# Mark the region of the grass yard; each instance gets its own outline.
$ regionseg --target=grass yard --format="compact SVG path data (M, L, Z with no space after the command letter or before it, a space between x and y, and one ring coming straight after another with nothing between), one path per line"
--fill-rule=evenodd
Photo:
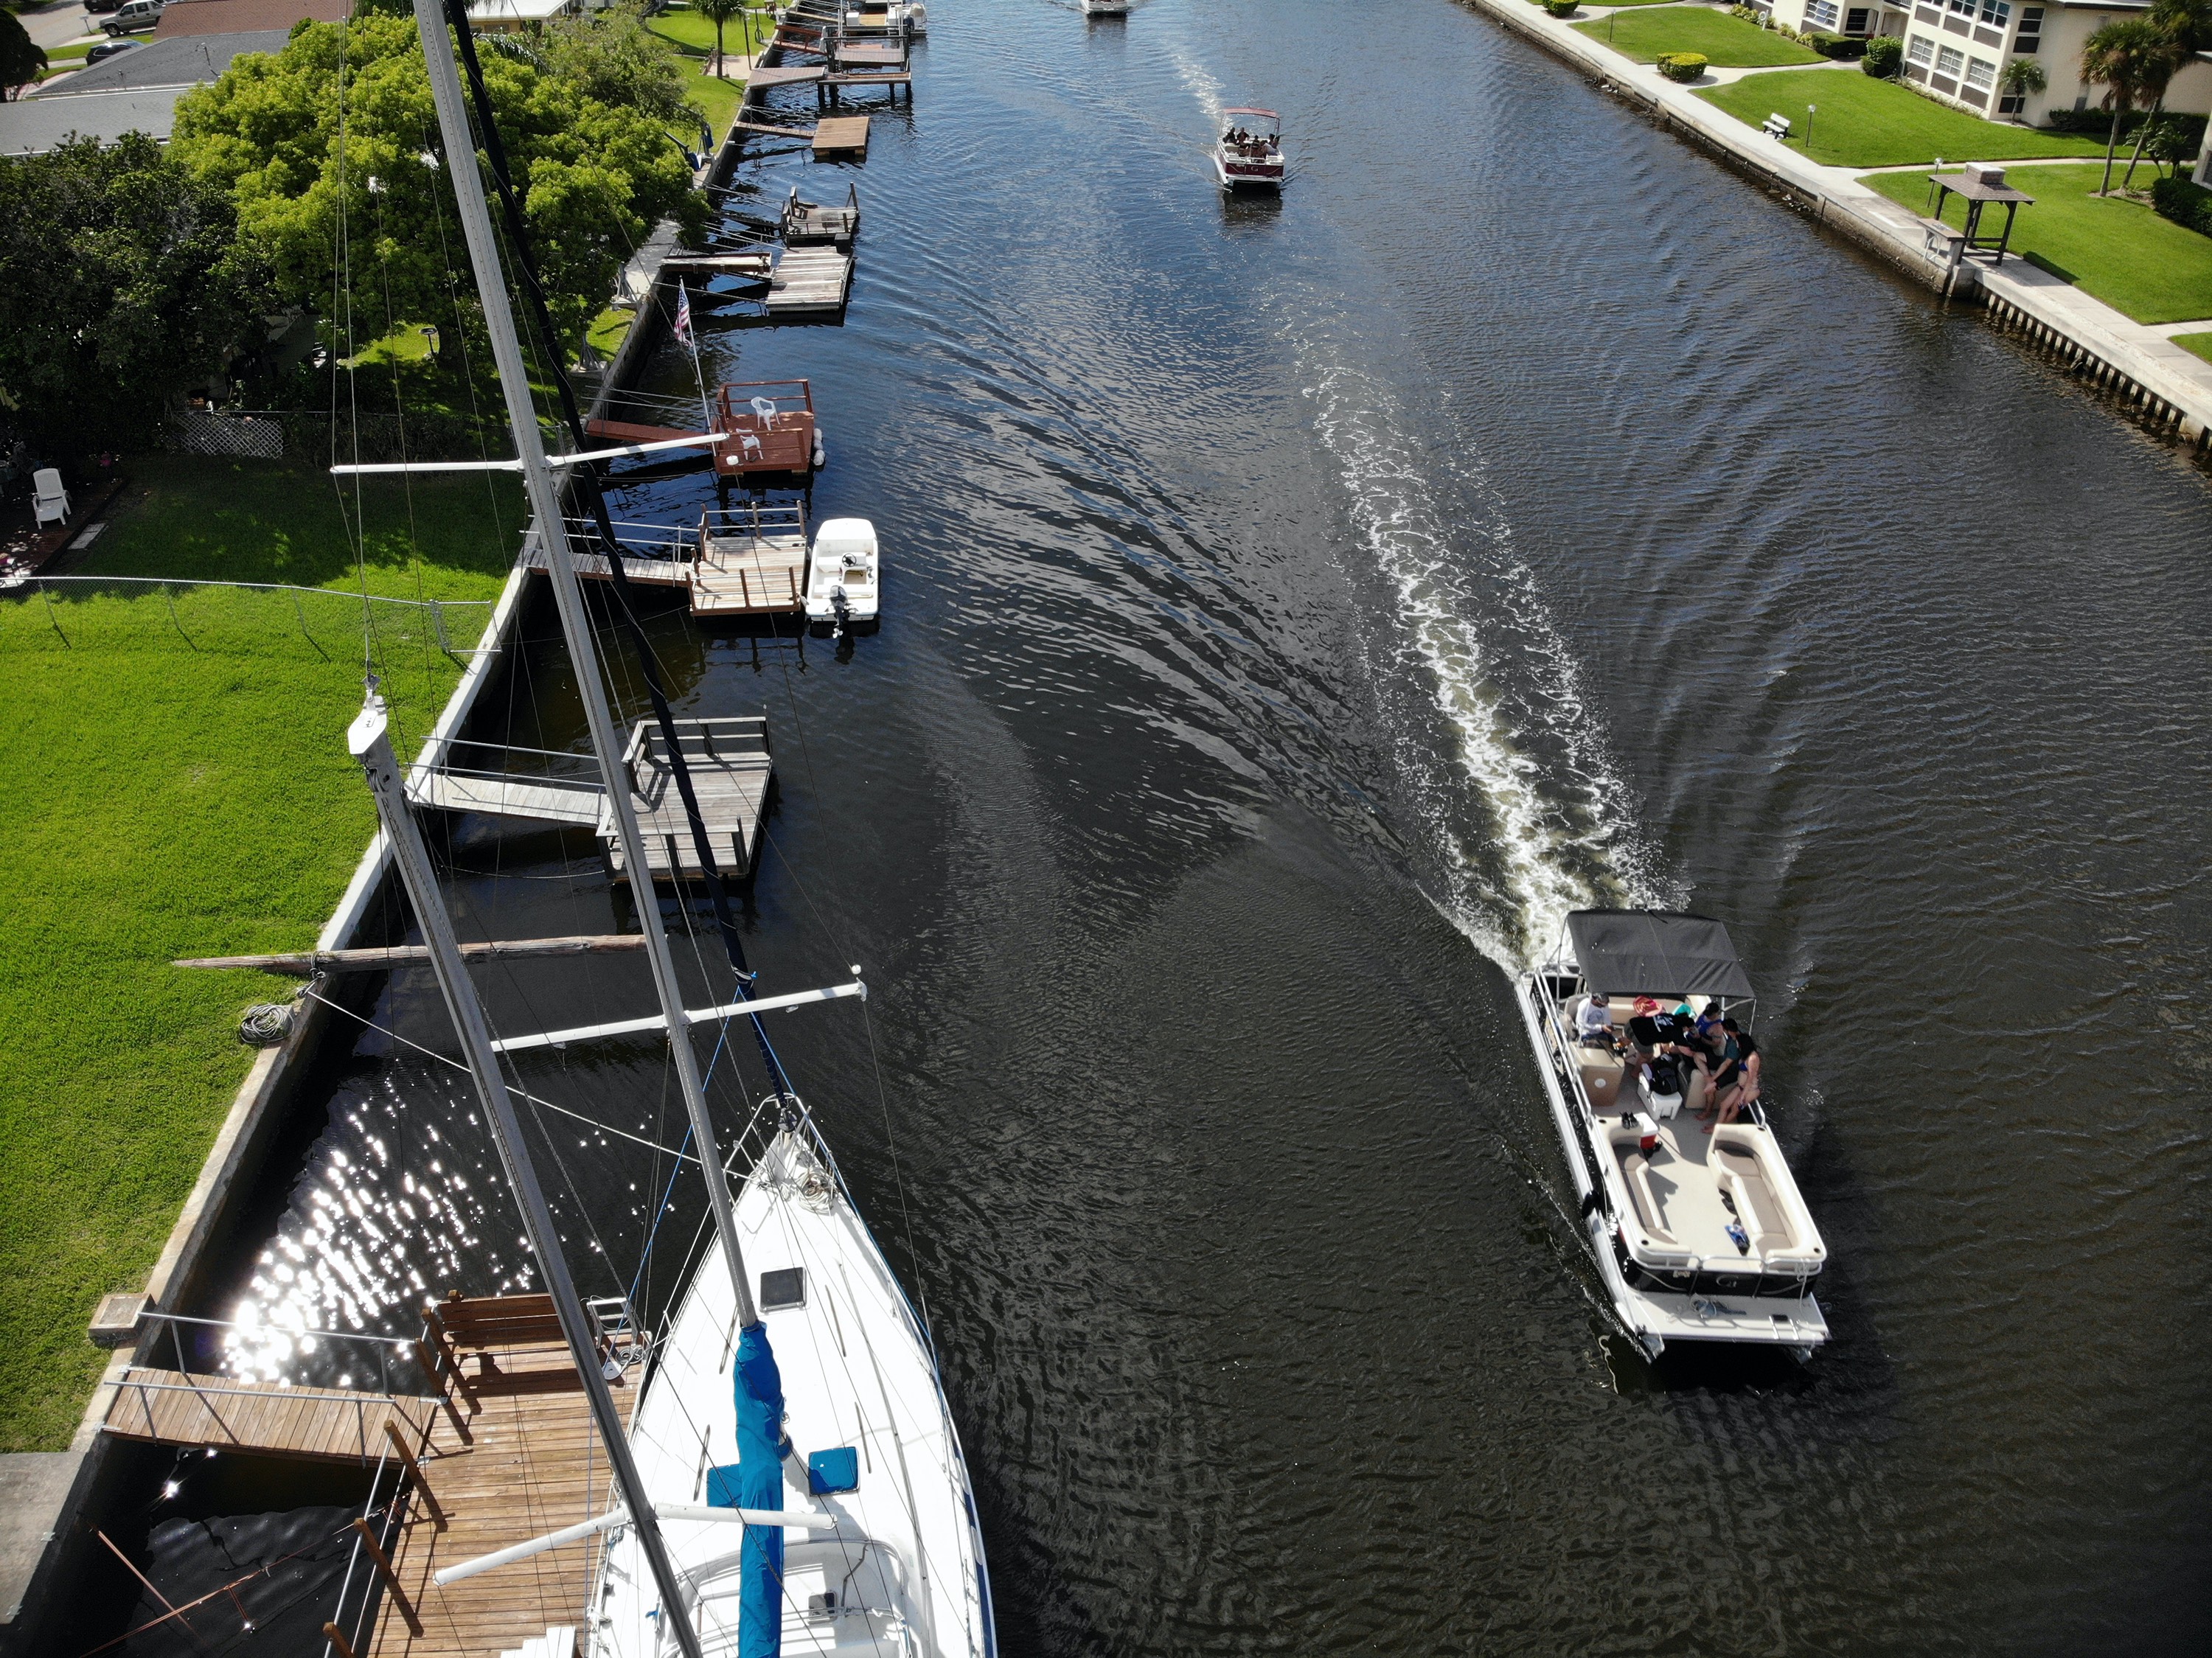
M1659 6L1572 25L1578 31L1641 63L1652 63L1660 53L1702 52L1717 67L1756 67L1819 64L1820 55L1733 15L1702 7Z
M2008 168L2007 181L2037 199L2021 210L2011 245L2039 265L2143 324L2160 324L2212 317L2212 239L2166 220L2141 203L2094 197L2102 167L2074 165ZM1925 210L1928 173L1873 174L1862 181L1916 212ZM1962 223L1964 203L1954 197L1946 210L1947 222Z
M1803 151L1807 104L1819 106L1813 120L1811 159L1826 165L1870 167L1958 161L2051 158L2103 154L2103 142L2086 135L2066 134L1985 120L1926 99L1900 85L1856 72L1819 71L1753 76L1696 94L1755 128L1777 111L1790 118L1796 128L1789 145Z
M370 835L374 813L343 736L362 699L362 635L359 603L301 595L307 632L289 595L205 587L177 591L173 611L161 590L99 589L65 598L0 596L0 907L9 921L0 982L11 1026L0 1066L0 1450L58 1449L69 1440L106 1358L84 1336L99 1295L143 1284L253 1054L235 1039L236 1017L247 1003L289 995L293 983L255 973L191 973L167 966L171 957L307 946L337 900ZM358 580L337 498L326 475L287 463L158 456L136 460L82 574L179 575L344 589ZM364 506L370 591L408 598L489 599L501 588L524 518L519 483L478 476L412 480L413 546L402 483L378 478ZM459 675L422 611L380 605L376 625L399 730L411 743L429 724ZM488 611L471 607L451 616L456 643L472 644Z
M2212 333L2195 333L2172 337L2172 343L2208 361L2212 361Z
M714 22L689 9L658 13L649 22L649 28L676 44L684 52L690 77L689 97L705 112L718 138L726 133L743 99L743 81L710 76L704 70L714 46ZM756 14L748 21L738 16L726 20L722 28L725 51L732 57L747 53L749 29L750 43L757 46L773 29L772 22Z

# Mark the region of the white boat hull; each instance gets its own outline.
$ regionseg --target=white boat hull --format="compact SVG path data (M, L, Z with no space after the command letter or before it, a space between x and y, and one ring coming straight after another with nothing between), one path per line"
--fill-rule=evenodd
M1283 184L1285 165L1282 160L1261 161L1224 156L1217 151L1213 161L1221 186L1230 190L1243 188L1279 191Z
M787 1468L784 1508L836 1514L836 1533L786 1529L782 1649L786 1655L898 1654L903 1658L994 1658L995 1644L981 1536L962 1452L924 1331L867 1230L809 1144L780 1132L739 1194L736 1218L757 1295L763 1275L800 1268L805 1305L762 1309L787 1400L787 1430L801 1461L811 1452L849 1447L859 1452L859 1486L844 1495L812 1496ZM659 1350L633 1422L631 1443L655 1505L706 1505L710 1469L738 1461L733 1400L736 1296L718 1244L702 1258ZM671 1519L662 1527L708 1658L730 1658L738 1651L738 1562L744 1527L732 1523ZM672 1658L677 1648L654 1614L659 1601L632 1533L623 1531L608 1550L591 1649L596 1658ZM809 1605L826 1593L836 1595L836 1612L809 1613Z
M1814 1294L1733 1293L1723 1286L1730 1277L1757 1279L1759 1275L1730 1256L1694 1264L1717 1282L1695 1293L1680 1292L1628 1278L1635 1262L1623 1230L1634 1200L1622 1187L1617 1169L1598 1160L1594 1136L1603 1131L1556 1062L1544 1029L1544 992L1538 975L1529 973L1516 981L1516 999L1576 1187L1579 1219L1588 1236L1597 1269L1619 1321L1651 1357L1657 1357L1669 1345L1689 1342L1738 1344L1786 1349L1804 1358L1829 1339L1826 1320ZM1771 1136L1764 1124L1747 1125L1745 1133Z

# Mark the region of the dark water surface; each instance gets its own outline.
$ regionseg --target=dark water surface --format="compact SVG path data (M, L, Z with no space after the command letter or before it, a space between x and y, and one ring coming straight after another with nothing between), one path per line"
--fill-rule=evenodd
M824 982L863 963L877 998L775 1025L895 1264L927 1301L980 1495L1007 1653L2177 1653L2203 1650L2209 1606L2204 979L2208 480L2012 347L1887 275L1448 0L1162 0L1098 25L1047 0L946 2L933 18L913 106L876 120L857 291L843 329L708 330L708 379L810 375L832 449L815 512L872 517L887 548L889 620L847 660L655 622L688 711L770 713L783 792L748 923L769 989ZM1589 898L1680 901L1728 920L1760 987L1779 1125L1835 1260L1822 1291L1838 1339L1808 1366L1639 1360L1611 1330L1561 1199L1570 1190L1501 972ZM453 1074L374 1037L348 1066L246 1298L270 1317L398 1331L426 1291L523 1281L514 1230ZM682 1188L640 1270L666 1156L547 1114L580 1277L657 1306L673 1286L700 1206ZM590 932L611 919L588 848L465 825L454 848L471 930ZM648 1047L539 1060L544 1097L667 1146L681 1114ZM506 1029L645 1011L641 964L521 969L488 983ZM1203 155L1218 108L1280 107L1297 172L1281 204L1221 200ZM558 652L540 641L492 714L554 747L578 740ZM430 982L403 977L377 1014L414 1041L447 1041ZM711 495L696 473L626 489L627 516L678 519ZM842 190L849 174L787 160L750 168L764 191ZM738 1056L716 1066L730 1107L760 1090Z

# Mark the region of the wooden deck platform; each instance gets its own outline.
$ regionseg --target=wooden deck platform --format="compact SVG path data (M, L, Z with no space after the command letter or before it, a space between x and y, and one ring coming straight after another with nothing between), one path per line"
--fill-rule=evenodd
M408 780L407 795L415 805L454 812L475 812L599 829L605 811L602 789L526 776L502 776L439 770Z
M270 1454L320 1461L375 1461L390 1448L384 1424L392 1423L416 1444L429 1433L439 1406L430 1398L397 1397L355 1389L319 1389L133 1366L115 1386L102 1430L112 1437L187 1448Z
M770 315L833 313L843 310L848 302L854 269L854 255L832 244L788 247L775 268L764 303Z
M436 1419L421 1461L424 1479L447 1520L442 1530L419 1501L390 1552L394 1573L424 1626L417 1637L386 1597L362 1658L483 1658L514 1649L556 1624L590 1627L586 1612L598 1570L599 1540L586 1540L440 1588L431 1579L436 1570L589 1519L610 1507L608 1467L568 1352L557 1339L548 1297L525 1296L440 1304L441 1354L452 1357L473 1442L464 1442L442 1414ZM617 1405L626 1424L635 1406L635 1371L613 1388Z
M812 148L816 156L856 154L864 158L868 147L870 119L867 116L826 118L818 123L813 133Z
M740 877L752 869L775 770L764 715L680 721L678 735L720 870L726 877ZM633 780L649 871L655 879L682 881L704 878L658 728L641 721L625 756ZM610 847L610 858L618 878L628 878L618 848Z
M749 85L754 88L769 89L787 85L812 83L822 80L827 71L823 64L817 64L803 65L783 65L754 68L748 78Z

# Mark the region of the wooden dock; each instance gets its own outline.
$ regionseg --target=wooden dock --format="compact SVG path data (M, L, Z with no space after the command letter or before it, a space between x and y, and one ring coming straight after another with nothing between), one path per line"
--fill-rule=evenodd
M769 314L830 314L842 311L848 303L854 268L854 254L832 244L788 247L776 264L764 302Z
M753 868L774 772L765 716L743 716L679 721L678 738L719 865L725 877L742 877ZM641 721L624 756L633 783L649 872L657 880L692 881L704 877L658 727ZM611 846L609 855L617 878L627 879L619 848Z
M386 1595L362 1658L481 1658L515 1649L555 1625L591 1625L587 1613L598 1570L599 1540L586 1540L441 1588L431 1580L437 1570L592 1518L610 1507L607 1461L597 1441L579 1379L546 1296L540 1295L445 1302L434 1309L433 1339L443 1379L465 1404L470 1439L464 1442L446 1416L438 1417L420 1461L425 1483L447 1521L439 1526L425 1503L418 1503L389 1552L393 1576L422 1625L417 1635ZM613 1387L617 1408L627 1424L636 1403L633 1371Z
M269 1454L320 1461L375 1461L390 1449L384 1426L392 1423L415 1444L428 1435L439 1408L433 1399L398 1397L352 1389L320 1389L131 1366L116 1385L102 1429L112 1437L187 1448Z
M864 159L868 147L870 118L864 115L854 117L835 117L823 118L816 126L812 139L813 154L817 157L856 155Z

